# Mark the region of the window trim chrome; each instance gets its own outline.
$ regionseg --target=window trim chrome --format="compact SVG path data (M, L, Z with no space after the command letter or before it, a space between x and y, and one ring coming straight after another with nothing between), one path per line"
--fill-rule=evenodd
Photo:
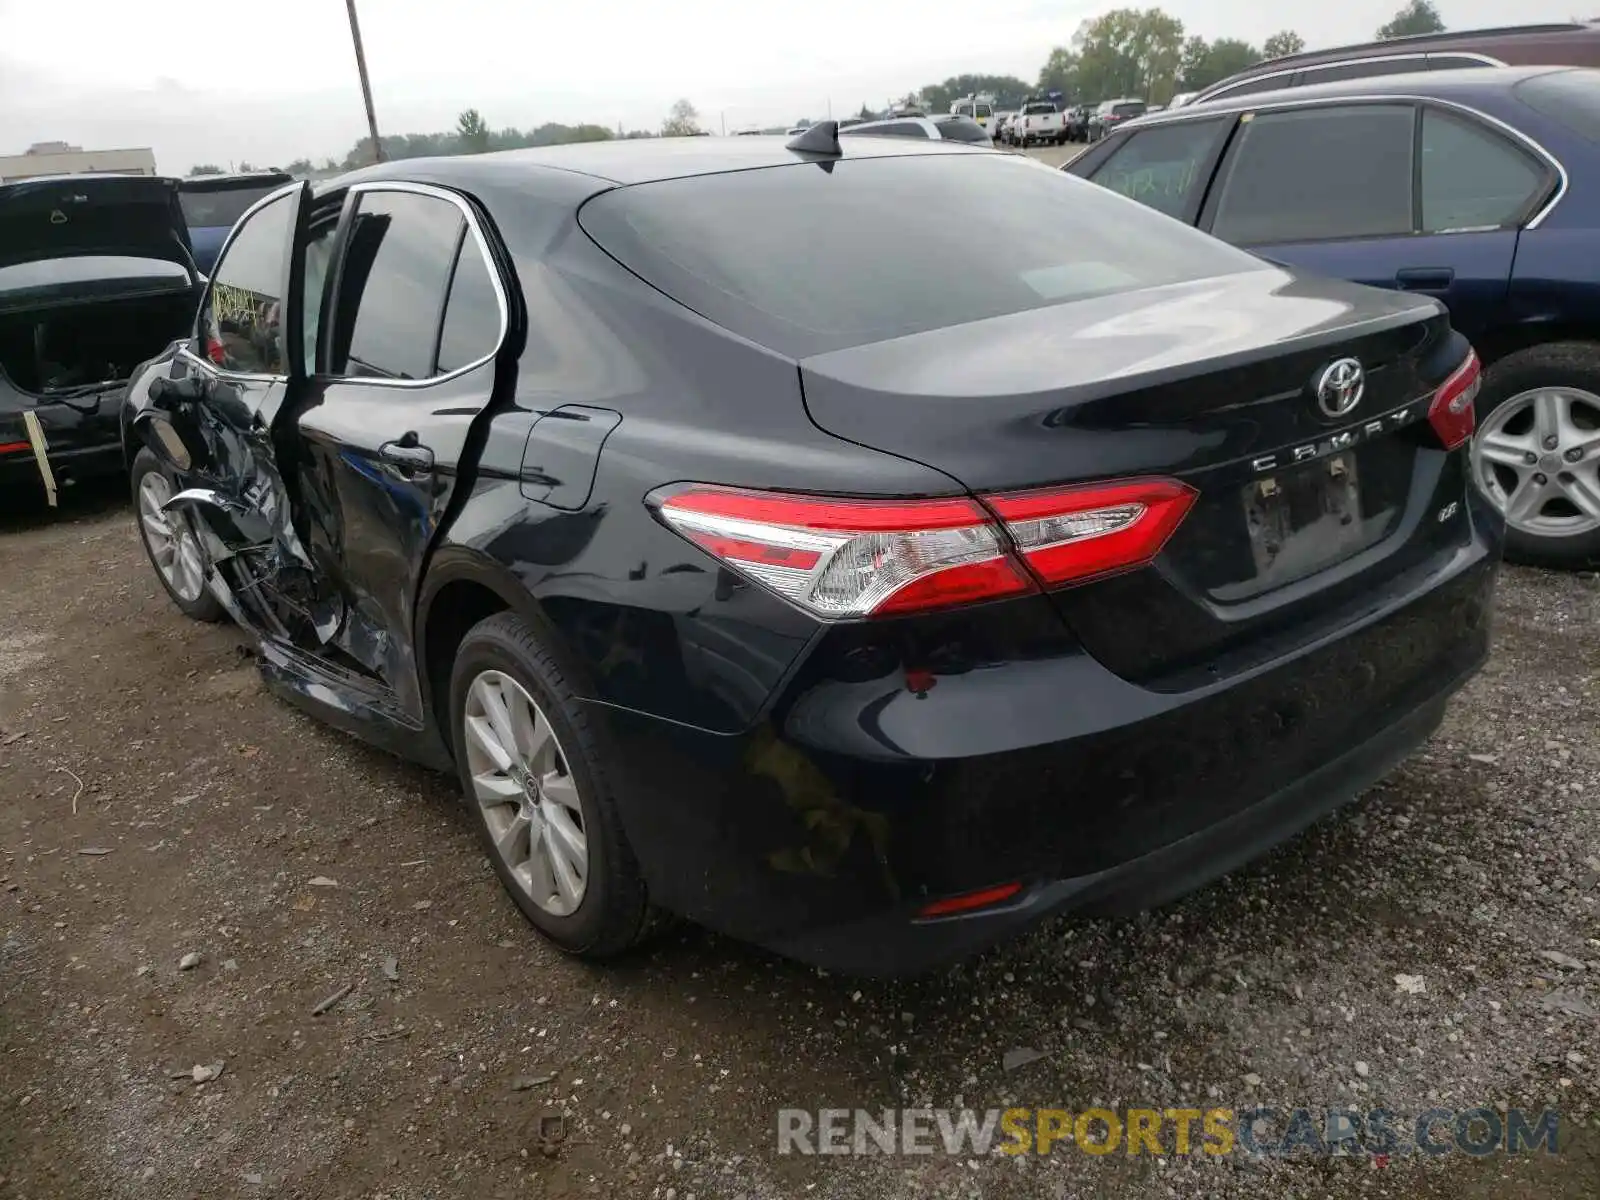
M218 252L212 271L206 278L206 286L191 335L191 341L200 337L199 319L209 304L216 279L216 268L224 263L227 254L245 224L263 209L279 200L288 198L304 185L299 181L293 181L276 189L252 204L238 217ZM196 354L189 344L179 347L178 356L201 367L219 379L261 382L287 382L288 374L230 371Z
M1206 111L1196 103L1153 115L1155 119L1137 128L1147 130L1171 123L1230 115L1238 120L1248 113L1338 105L1398 103L1433 105L1460 113L1491 126L1525 147L1556 173L1557 185L1545 203L1516 228L1524 230L1537 229L1566 194L1569 184L1568 172L1559 158L1534 138L1503 120L1464 103L1433 96L1392 93L1296 97L1291 94L1288 98L1264 104L1253 105L1237 101L1228 109Z
M421 388L449 381L480 368L498 356L510 331L510 307L502 274L489 249L487 237L475 212L462 194L443 187L403 180L373 180L351 185L346 191L349 196L376 191L408 192L450 202L462 213L493 284L500 321L499 331L491 351L468 365L421 380L396 380L379 377L331 375L308 372L308 376L332 383L357 383L392 387ZM233 372L197 355L188 344L178 350L179 355L220 379L262 382L288 382L287 374ZM220 250L216 262L220 264L244 223L266 206L300 188L302 184L298 181L283 186L254 203L239 217ZM215 273L207 278L207 288L200 308L203 312L215 277Z
M488 239L474 209L462 193L436 185L403 180L371 180L351 185L347 190L352 197L373 192L404 192L446 201L454 205L465 219L468 233L474 240L493 285L500 320L499 331L489 352L468 364L445 373L418 380L389 379L381 377L316 374L312 376L330 385L345 384L371 385L407 389L427 388L456 379L493 361L504 347L510 331L510 306L502 273L489 248ZM441 311L441 321L448 312L448 293Z
M1435 51L1420 51L1398 54L1359 56L1285 68L1248 76L1229 84L1224 81L1214 86L1217 90L1199 93L1188 103L1196 104L1224 98L1241 87L1267 79L1275 79L1302 73L1329 70L1366 62L1396 62L1419 61L1426 64L1431 53L1472 59L1487 67L1504 67L1508 64L1491 56L1470 50L1449 50L1441 48ZM1308 81L1307 86L1313 86L1317 81Z

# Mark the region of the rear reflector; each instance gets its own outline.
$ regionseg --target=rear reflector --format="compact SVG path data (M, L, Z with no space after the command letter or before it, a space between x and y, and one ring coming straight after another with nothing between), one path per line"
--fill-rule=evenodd
M917 916L922 919L949 916L989 907L1011 899L1023 889L1021 883L1013 882L945 898L928 904L919 910Z
M1475 427L1475 403L1481 384L1481 365L1475 351L1469 351L1467 358L1445 381L1437 390L1429 408L1428 417L1430 424L1442 441L1446 449L1453 449L1470 439Z
M659 500L658 511L667 524L700 547L818 617L862 617L928 610L1033 591L1034 585L1006 551L999 531L975 502L963 497L922 501L857 501L698 485Z
M0 442L0 454L28 451L31 450L31 443L25 440L19 441Z
M985 501L1002 519L1029 567L1046 585L1057 586L1143 565L1153 559L1184 518L1197 495L1191 487L1173 480L1151 479L1064 489L1052 489L989 497Z
M696 484L649 499L664 522L702 549L816 616L838 618L901 615L1027 593L1143 565L1153 559L1189 510L1196 493L1173 480L1150 479L985 497L920 500L848 500Z

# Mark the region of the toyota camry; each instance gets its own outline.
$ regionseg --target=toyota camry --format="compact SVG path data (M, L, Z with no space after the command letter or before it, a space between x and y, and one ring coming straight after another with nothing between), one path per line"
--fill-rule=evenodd
M831 968L884 974L918 970L967 954L1065 909L1156 905L1246 860L1367 788L1423 743L1484 656L1502 526L1465 469L1479 364L1435 300L1293 274L1108 191L1010 155L939 142L843 138L827 123L793 139L653 139L394 163L276 192L242 216L221 253L191 333L137 372L122 427L142 538L161 582L186 615L241 625L275 691L341 729L456 775L491 864L527 919L567 952L606 957L630 947L666 912Z

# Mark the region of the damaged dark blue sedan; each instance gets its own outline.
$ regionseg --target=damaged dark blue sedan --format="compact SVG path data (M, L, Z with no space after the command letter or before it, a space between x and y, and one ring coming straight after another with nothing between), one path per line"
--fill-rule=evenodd
M231 618L254 635L271 686L337 727L457 775L492 864L526 917L566 951L604 957L633 945L663 910L828 967L881 974L922 969L979 949L1062 908L1154 905L1244 861L1370 785L1423 742L1485 654L1502 525L1466 474L1478 361L1433 300L1293 275L1111 193L1012 156L943 144L839 138L827 124L795 139L665 139L389 164L274 194L242 217L222 252L191 335L138 372L122 421L145 547L173 601L195 619Z

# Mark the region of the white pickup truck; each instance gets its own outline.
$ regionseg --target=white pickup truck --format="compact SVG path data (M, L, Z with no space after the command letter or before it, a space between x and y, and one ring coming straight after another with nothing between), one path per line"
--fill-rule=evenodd
M1035 101L1024 104L1021 109L1006 125L1005 136L1008 143L1025 148L1034 144L1063 144L1066 139L1066 128L1064 115L1053 103L1046 101Z

